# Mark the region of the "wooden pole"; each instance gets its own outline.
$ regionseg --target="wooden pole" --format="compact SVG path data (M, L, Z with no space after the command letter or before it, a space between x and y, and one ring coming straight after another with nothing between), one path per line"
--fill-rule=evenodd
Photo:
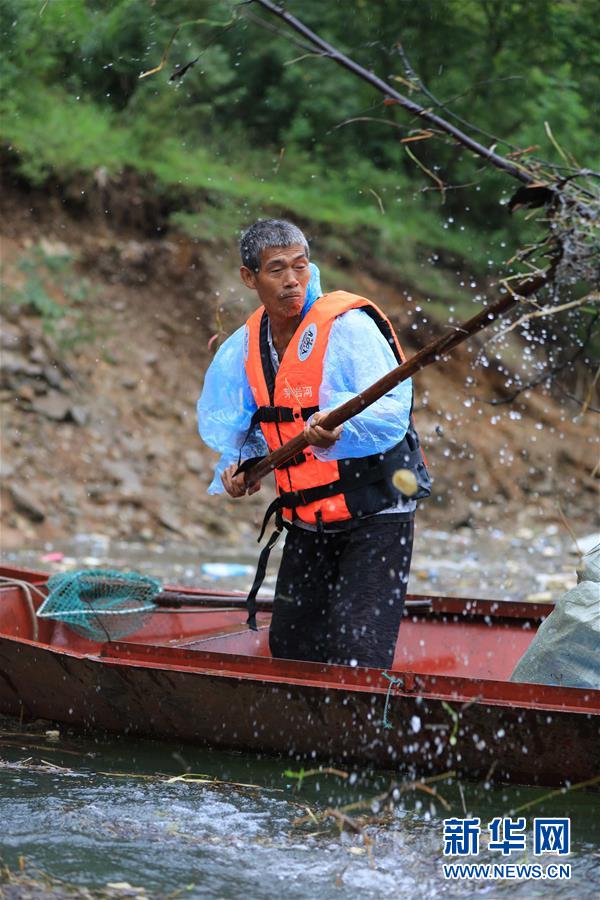
M544 273L524 279L513 292L509 292L462 324L453 326L443 335L428 344L400 366L392 370L368 388L340 406L329 412L319 424L327 430L331 430L349 419L378 400L394 387L427 366L440 361L457 346L487 327L523 299L534 294L547 283L551 269ZM306 448L308 444L302 433L258 462L245 473L246 486L249 487Z

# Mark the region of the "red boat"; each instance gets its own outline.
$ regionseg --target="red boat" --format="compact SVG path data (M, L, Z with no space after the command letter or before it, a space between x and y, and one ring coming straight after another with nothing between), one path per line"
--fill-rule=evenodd
M81 637L61 622L38 618L34 612L41 602L23 587L5 583L0 589L0 712L123 733L283 755L297 760L310 759L429 775L453 770L463 776L529 784L559 785L584 781L600 774L600 691L509 682L510 674L552 605L409 595L392 668L388 671L273 659L268 650L269 600L259 601L258 632L248 631L242 594L168 588L181 602L194 605L155 612L140 631L121 640L97 642ZM43 588L49 576L43 573L2 567L0 575Z

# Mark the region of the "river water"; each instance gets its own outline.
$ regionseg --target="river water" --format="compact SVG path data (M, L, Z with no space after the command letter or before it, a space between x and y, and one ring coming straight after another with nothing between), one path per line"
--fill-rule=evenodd
M438 797L414 788L403 793L392 813L368 809L371 799L389 788L394 772L352 772L347 779L330 773L307 777L299 787L285 760L212 751L179 744L87 735L42 723L31 727L12 720L0 720L0 855L18 879L19 859L26 875L39 871L75 886L99 889L112 883L111 896L218 898L389 898L440 898L471 894L493 896L596 898L600 891L600 793L573 789L553 795L550 790L445 780L435 785ZM569 553L570 542L554 527L539 532L425 533L426 553L417 547L409 589L414 593L433 592L466 596L519 597L561 593L575 582L576 557ZM215 580L200 568L206 563L243 564L255 561L256 549L216 547L209 553L185 546L111 545L94 534L68 544L5 553L6 563L56 570L109 563L154 575L166 582L247 588L251 574ZM481 817L482 850L466 862L570 863L570 881L450 881L443 878L443 818ZM570 817L572 830L570 856L532 856L531 837L534 817ZM487 822L511 814L526 817L527 848L505 856L486 847ZM361 834L340 832L335 819L321 820L322 812L362 800L368 805L351 816L377 812L379 820L365 826ZM10 886L0 884L0 897L26 896ZM168 781L185 773L189 781Z

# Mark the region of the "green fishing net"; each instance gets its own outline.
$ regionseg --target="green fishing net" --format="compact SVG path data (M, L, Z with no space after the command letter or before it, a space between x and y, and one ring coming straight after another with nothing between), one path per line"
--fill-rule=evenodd
M90 569L57 574L48 580L48 597L37 612L38 616L56 619L66 623L79 634L96 641L112 640L140 630L156 607L153 601L162 589L158 580L135 573L123 573L118 571L98 569Z

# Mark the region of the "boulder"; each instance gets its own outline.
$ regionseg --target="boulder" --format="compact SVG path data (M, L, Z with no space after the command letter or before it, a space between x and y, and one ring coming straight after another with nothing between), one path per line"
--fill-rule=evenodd
M3 350L1 358L1 363L2 379L6 386L12 386L14 382L14 377L23 376L34 378L44 374L41 366L32 362L23 354L15 350Z
M35 400L36 392L31 384L27 383L22 384L16 389L15 394L18 399L27 403L31 403Z
M71 406L69 413L72 420L76 425L82 426L86 424L88 420L88 411L81 405L75 404Z
M186 533L178 513L173 507L165 506L161 506L157 512L157 518L160 524L169 530L182 535L185 536Z
M184 454L184 461L187 468L190 472L197 474L201 473L207 469L202 454L195 450L187 450Z
M169 448L165 446L165 442L163 438L157 435L155 435L147 440L145 452L147 459L151 460L157 458L165 457L169 455Z
M20 329L12 327L6 323L2 323L2 329L0 332L0 347L4 350L16 350L23 349L26 343L26 340ZM4 354L2 358L4 359Z
M24 515L33 522L41 522L46 518L46 513L37 497L29 490L18 484L12 484L8 489L16 510Z
M63 380L57 367L53 365L45 365L43 368L43 376L48 384L53 388L58 389L62 388Z
M124 461L107 459L103 461L102 468L120 487L123 494L124 498L139 498L143 492L142 484L138 475L131 465Z
M68 396L53 390L44 396L35 399L31 407L33 411L50 419L56 421L63 421L68 418L71 412L71 401Z

